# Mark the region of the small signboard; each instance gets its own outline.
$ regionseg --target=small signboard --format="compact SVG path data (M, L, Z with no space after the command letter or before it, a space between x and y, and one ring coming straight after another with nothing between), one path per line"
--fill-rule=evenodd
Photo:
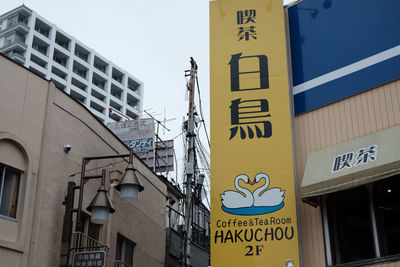
M153 119L139 119L139 120L119 122L110 123L106 126L130 148L134 148L132 149L136 152L140 152L153 150L154 144L154 123Z
M104 267L105 265L106 256L105 255L105 251L86 251L84 252L78 252L74 253L72 267L85 267L89 266Z

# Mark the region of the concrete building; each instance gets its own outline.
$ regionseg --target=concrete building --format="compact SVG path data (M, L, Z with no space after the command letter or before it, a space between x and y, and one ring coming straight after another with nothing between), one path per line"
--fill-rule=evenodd
M0 213L0 267L44 267L65 266L68 240L71 240L70 263L73 252L91 249L106 251L106 266L164 266L165 258L166 214L165 210L168 193L167 183L137 158L133 158L133 165L137 170L144 188L139 194L139 200L133 203L122 202L115 187L127 165L126 159L115 159L93 160L86 165L86 175L98 175L103 168L107 171L106 186L115 209L108 224L100 225L90 222L91 213L85 210L95 195L100 183L99 179L91 179L86 182L84 189L81 221L84 222L79 229L75 228L76 209L78 205L78 191L75 191L75 203L72 210L68 208L69 203L67 186L73 183L80 186L82 157L126 154L129 150L116 136L80 103L56 87L53 83L42 78L5 57L0 56ZM70 146L70 150L63 148L66 144ZM70 235L69 229L77 230ZM72 219L67 216L73 211Z
M105 124L120 120L125 116L134 119L139 118L142 109L143 91L143 83L116 65L59 28L27 7L23 5L0 16L0 52L39 75L54 82L56 86L87 106L92 113ZM109 108L113 108L114 112L110 112Z

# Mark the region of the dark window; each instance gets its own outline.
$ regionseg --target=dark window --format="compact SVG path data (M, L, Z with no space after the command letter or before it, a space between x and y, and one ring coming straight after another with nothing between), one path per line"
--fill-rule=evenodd
M124 263L129 265L132 266L133 264L133 244L125 240Z
M369 259L377 259L382 257L400 254L400 224L398 223L400 219L400 174L392 177L359 187L330 194L325 197L326 201L324 205L326 212L325 220L327 220L329 235L326 239L328 250L330 247L331 261L328 256L328 263L333 265L359 261Z
M99 237L100 229L101 225L91 223L89 215L83 212L81 214L81 225L82 226L78 227L78 231L83 233L89 237L97 241L99 241Z
M376 183L374 188L375 210L376 210L377 226L380 236L381 250L382 256L394 255L395 254L400 254L400 214L400 176L396 176L391 178L382 180Z
M20 182L21 172L7 166L0 164L0 215L7 216L7 217L16 218L17 214L17 210L19 190Z
M133 266L133 258L134 248L135 244L131 241L121 235L118 234L117 239L116 251L115 262L115 267L129 267Z
M370 215L368 191L363 187L353 189L339 192L329 195L327 199L327 205L329 225L331 236L331 245L333 262L337 264L371 258L374 258L374 253L373 238Z
M88 235L89 237L98 241L99 241L99 237L100 229L101 225L97 224L94 224L89 221L88 224Z

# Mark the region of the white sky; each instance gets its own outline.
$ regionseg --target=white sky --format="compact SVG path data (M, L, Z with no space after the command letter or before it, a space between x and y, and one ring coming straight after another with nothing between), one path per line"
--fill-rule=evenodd
M184 70L190 69L190 57L194 58L199 66L198 73L204 115L208 131L209 127L209 0L116 0L112 1L96 0L3 0L0 6L0 15L24 3L28 7L69 34L75 37L81 42L99 53L140 80L144 82L144 109L152 108L152 112L162 113L156 119L163 120L165 107L166 111L166 119L175 119L165 124L172 130L164 135L160 132L160 136L165 140L171 139L180 134L182 121L188 110L188 103L186 99L186 82L184 76ZM183 158L181 137L175 139L177 156L180 166ZM202 138L204 145L208 147L206 139ZM196 90L196 102L199 97ZM181 176L181 167L177 170ZM293 0L285 0L286 3Z

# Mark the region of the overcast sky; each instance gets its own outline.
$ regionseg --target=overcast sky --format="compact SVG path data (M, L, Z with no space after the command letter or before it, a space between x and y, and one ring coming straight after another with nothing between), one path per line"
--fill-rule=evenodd
M188 106L184 74L184 70L190 69L190 57L194 58L198 65L198 74L203 108L207 129L210 130L209 123L209 0L122 0L110 1L88 0L3 0L0 6L0 15L23 4L80 41L134 76L144 82L144 103L143 108L159 113L156 119L163 120L165 108L166 112L166 119L176 119L166 123L171 132L166 131L165 136L161 130L161 137L165 140L171 139L180 134L182 121L188 110ZM182 145L176 143L178 159L181 163L183 155ZM182 137L177 137L174 142L182 143ZM204 145L208 144L203 136ZM196 91L196 102L199 97Z

